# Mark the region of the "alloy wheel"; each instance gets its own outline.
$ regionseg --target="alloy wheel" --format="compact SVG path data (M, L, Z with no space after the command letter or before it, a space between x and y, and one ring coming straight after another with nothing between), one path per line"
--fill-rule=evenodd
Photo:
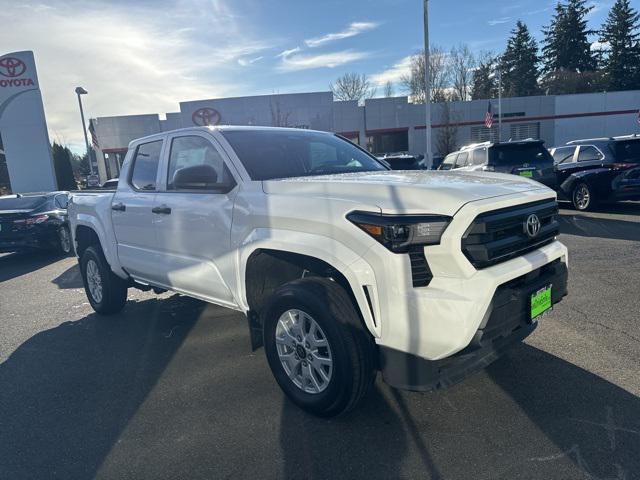
M328 387L333 373L333 358L331 350L326 334L312 316L302 310L291 309L284 312L279 318L276 326L275 337L277 352L282 366L292 382L299 388L307 393L314 394L320 393Z

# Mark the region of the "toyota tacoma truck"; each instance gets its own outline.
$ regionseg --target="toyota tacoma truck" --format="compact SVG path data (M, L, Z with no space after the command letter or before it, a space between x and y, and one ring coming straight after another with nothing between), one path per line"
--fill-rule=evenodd
M557 204L554 191L530 179L489 172L392 171L363 149L336 134L296 129L227 126L198 127L166 132L131 142L115 192L74 193L69 206L71 230L89 303L100 314L115 314L125 306L128 288L175 292L242 312L246 316L253 349L264 346L267 361L279 386L294 403L316 415L333 416L354 408L369 390L379 370L387 383L396 388L424 391L446 387L485 367L509 347L531 334L538 322L567 293L567 249L558 240Z

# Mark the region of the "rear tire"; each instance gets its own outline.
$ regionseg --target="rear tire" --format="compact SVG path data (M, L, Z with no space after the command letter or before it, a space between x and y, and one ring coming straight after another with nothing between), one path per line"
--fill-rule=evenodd
M326 278L312 277L293 281L278 288L269 300L264 310L263 321L265 353L274 377L289 399L307 412L324 417L335 416L355 408L368 392L375 379L376 372L373 340L365 329L349 295L341 286Z
M113 314L121 311L125 304L127 299L127 282L114 274L108 264L100 247L95 245L88 248L84 251L80 260L80 265L85 291L88 299L92 307L97 313L105 315Z
M57 233L58 239L57 249L59 254L63 256L67 256L71 254L72 250L72 243L71 236L68 226L63 226L59 228Z
M592 210L595 206L596 202L592 188L586 183L582 182L576 185L573 190L571 199L573 205L576 210L581 211L587 211Z

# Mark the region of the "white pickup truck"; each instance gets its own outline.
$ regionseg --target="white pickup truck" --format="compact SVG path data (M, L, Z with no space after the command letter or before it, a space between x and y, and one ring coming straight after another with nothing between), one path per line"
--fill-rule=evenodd
M69 207L71 229L88 299L98 314L112 314L124 308L128 288L170 290L245 313L253 349L264 345L268 362L279 385L295 404L317 415L332 416L353 408L365 396L379 369L385 381L396 388L426 390L446 387L491 363L509 346L531 334L538 322L567 292L567 249L558 240L556 193L536 182L510 175L466 172L391 171L363 149L334 134L305 130L232 126L189 128L145 137L130 143L116 192L73 194Z

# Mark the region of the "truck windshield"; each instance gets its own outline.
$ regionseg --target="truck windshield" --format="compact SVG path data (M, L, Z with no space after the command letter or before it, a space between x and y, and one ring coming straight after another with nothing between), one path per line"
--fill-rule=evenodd
M489 150L489 156L488 163L495 166L528 164L533 165L544 163L553 163L553 159L542 143L522 143L520 144L514 144L510 145L504 144L492 146Z
M614 147L615 151L616 161L623 161L636 163L640 163L640 140L626 140L624 141L617 141Z
M318 132L283 130L224 130L222 133L236 153L253 180L262 180L354 172L389 170L373 157L346 140L334 135L325 134Z
M13 196L0 197L0 211L13 210L32 210L46 202L47 198L46 196L21 196L19 197L11 195Z

